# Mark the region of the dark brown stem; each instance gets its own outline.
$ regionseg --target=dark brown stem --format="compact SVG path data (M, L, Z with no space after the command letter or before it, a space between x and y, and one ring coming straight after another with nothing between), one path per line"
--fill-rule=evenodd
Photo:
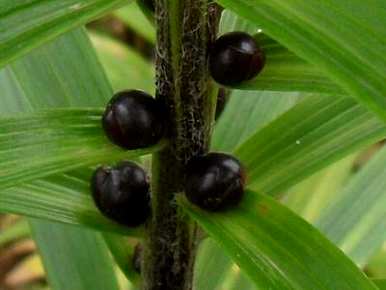
M182 193L185 176L184 169L187 162L192 156L205 153L208 149L212 128L215 106L215 93L208 74L207 66L208 48L216 33L217 25L214 20L212 12L208 13L208 6L209 0L157 0L156 5L157 43L156 72L157 78L157 97L165 102L169 111L170 146L153 156L152 183L152 196L153 216L147 227L148 233L146 241L143 268L143 290L188 290L192 288L192 283L195 242L195 225L185 217L175 203L175 196Z

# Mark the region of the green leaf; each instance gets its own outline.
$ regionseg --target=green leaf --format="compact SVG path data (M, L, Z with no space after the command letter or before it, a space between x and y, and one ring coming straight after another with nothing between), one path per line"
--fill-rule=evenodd
M246 91L234 90L232 93L224 111L216 124L211 146L212 150L227 151L231 151L256 131L292 107L299 99L299 93L286 93L282 92L278 93L251 91ZM212 290L233 289L254 290L255 287L239 268L228 256L224 255L224 251L214 242L210 239L206 239L200 246L195 267L194 289L199 290ZM221 34L231 31L247 31L251 33L256 33L258 29L253 25L229 11L224 11L222 15L220 26ZM207 273L211 273L209 277Z
M12 80L11 84L1 82L0 87L5 87L7 95L0 96L16 111L28 111L39 110L43 108L77 106L92 107L104 105L111 96L112 92L88 39L83 30L78 30L67 34L31 53L8 67L3 75L8 81ZM50 224L46 222L36 221L33 225L36 235L35 239L40 239L39 246L50 281L55 290L69 289L86 290L91 289L95 290L116 289L115 274L111 269L112 263L108 256L106 247L101 245L100 235L92 232L87 232L82 229L66 227L60 224ZM79 194L81 191L74 189L75 195L71 196L67 190L76 183L72 178L67 184L62 185L66 191L60 193L60 182L48 186L55 194L50 203L44 203L49 199L49 195L44 195L43 188L50 181L44 180L36 181L22 186L35 187L41 195L32 200L27 200L31 193L30 188L21 195L19 203L14 203L16 194L10 194L9 204L14 206L14 210L29 214L56 221L93 226L110 230L123 230L122 228L102 217L91 204L88 188L85 195ZM58 239L50 239L53 228L57 231ZM21 185L8 190L24 190ZM1 106L1 112L7 114L7 107ZM61 179L61 174L50 178ZM67 240L73 241L66 247ZM23 200L29 201L23 205Z
M103 161L111 162L115 159L124 157L129 158L149 151L131 154L112 146L103 135L99 122L101 110L83 109L73 113L68 109L64 109L61 113L55 110L51 113L37 113L27 116L18 123L11 119L2 120L7 128L0 137L0 157L3 167L0 177L0 189L16 184L90 164L97 164ZM103 106L112 95L112 91L101 69L87 37L80 30L59 38L55 41L14 62L0 74L0 86L5 88L2 98L5 105L10 104L11 110L20 111L20 108L31 111L52 107L84 106L88 107ZM52 57L57 51L61 52L59 57ZM8 114L5 106L4 111Z
M349 183L344 189L342 193L330 202L330 207L326 209L316 222L316 226L332 241L337 245L359 265L364 266L368 260L382 245L386 238L385 228L386 224L385 220L386 214L385 204L386 202L386 171L385 167L386 159L386 148L383 148L351 179Z
M26 112L31 112L31 107L25 100L25 96L23 92L20 88L17 82L14 75L10 69L6 68L7 69L0 69L0 76L1 98L1 102L2 106L0 107L1 117L11 115L15 113L20 113L21 108Z
M16 92L9 91L10 95L1 97L18 105L19 111L33 111L56 107L104 107L107 102L112 96L112 89L108 82L89 40L82 29L80 29L56 39L55 41L45 45L12 63L6 69L9 80L13 80L11 87L15 88ZM4 108L3 113L7 114L7 110ZM20 97L17 99L14 98L15 95ZM3 86L3 80L0 85Z
M343 98L331 96L314 96L306 99L268 125L251 137L234 152L247 168L250 189L269 194L277 194L326 166L365 146L380 140L386 136L386 126L372 114L349 98Z
M87 229L61 225L59 226L54 223L31 219L30 222L34 238L40 251L47 274L48 280L51 287L56 290L106 289L115 290L119 289L116 279L111 258L108 253L105 242L100 234Z
M338 249L314 228L270 197L247 191L241 204L236 208L223 213L210 213L191 205L185 200L180 200L184 209L193 218L225 249L232 258L249 277L259 289L267 289L316 290L320 289L327 290L356 290L377 289L355 265Z
M386 57L383 53L386 49L386 27L383 22L386 17L386 11L383 0L362 1L358 0L343 0L339 1L329 0L324 1L314 0L305 1L297 0L280 1L262 0L218 0L219 3L259 26L265 33L302 58L308 61L324 72L332 80L337 82L349 95L354 97L386 120L386 85L385 81L386 69Z
M252 90L285 91L327 92L332 93L344 94L341 88L329 80L322 71L315 66L310 64L297 56L279 43L262 33L258 26L247 20L228 10L224 10L221 19L221 33L236 31L245 31L255 36L259 46L263 49L266 56L266 63L259 76L252 80L248 81L236 86L237 89Z
M386 290L386 279L374 279L371 281L373 281L376 286L377 286L379 290Z
M248 81L236 86L237 89L257 90L286 91L326 92L344 94L341 88L327 78L323 72L315 66L310 64L297 56L279 43L260 32L259 27L251 22L226 9L222 14L221 23L221 33L236 31L245 31L255 36L259 46L263 49L266 56L266 62L263 70L255 79Z
M255 34L259 32L259 27L255 24L240 16L227 9L225 9L222 13L220 21L220 34L224 34L229 32L238 31L243 31L251 34Z
M224 111L216 124L211 146L213 150L226 151L230 151L234 150L236 146L240 144L252 134L292 107L299 99L299 93L290 93L278 92L280 93L234 90L232 93ZM255 290L254 285L244 274L239 268L212 239L206 239L200 246L195 266L194 290L213 290L232 289ZM258 28L226 9L222 15L220 29L221 34L232 31L246 31L252 33L256 33ZM209 277L207 273L212 273Z
M240 144L253 133L293 106L299 100L299 93L277 93L249 91L232 90L229 100L220 118L216 124L211 144L212 149L223 151L230 151ZM226 9L222 14L220 26L220 33L222 34L231 31L245 31L254 33L258 30L255 25L252 25Z
M91 198L88 179L81 179L69 173L66 174L56 175L6 189L0 190L0 212L5 212L28 216L50 221L64 223L72 225L85 226L104 231L115 232L137 236L141 234L141 230L132 230L125 227L121 226L102 216L95 206Z
M127 25L132 29L142 36L151 43L155 44L156 40L156 32L154 26L145 15L142 11L137 2L133 2L133 3L127 6L116 11L116 15Z
M230 151L240 144L244 141L259 129L278 116L292 107L296 103L299 98L299 93L278 93L249 91L233 91L224 111L216 124L211 146L213 150Z
M68 31L80 25L88 22L108 12L129 3L125 0L61 0L39 1L34 0L12 1L0 1L0 67L14 59L25 54L31 50L63 33Z
M152 152L156 147L137 150L125 151L111 144L104 135L101 124L102 109L96 108L83 109L79 108L65 108L42 111L31 114L19 114L13 117L0 118L0 165L2 169L0 173L0 190L5 188L54 174L69 171L75 168L104 163L110 163L123 158L132 158Z
M154 67L151 63L147 61L140 55L136 51L113 39L96 33L92 33L90 34L92 42L95 46L98 56L113 87L114 91L124 90L130 88L141 89L153 95L155 90Z
M266 62L264 68L255 79L243 83L237 86L238 89L255 90L282 91L302 91L309 92L332 93L342 95L346 94L341 88L326 77L324 72L315 66L308 63L294 54L277 42L261 33L255 36L266 57Z
M358 154L353 154L333 164L296 185L287 192L283 201L287 207L288 207L308 221L313 222L320 217L321 214L331 202L332 204L336 198L341 195L341 190L350 178L355 158Z
M218 285L222 285L222 283L229 273L229 270L233 263L227 256L225 256L223 251L217 247L217 245L211 238L207 238L201 242L198 251L195 262L194 277L194 285L193 289L198 290L207 290L205 289L217 290ZM214 268L217 271L213 271ZM207 274L210 273L210 276Z
M134 286L138 286L140 281L140 276L136 270L135 270L133 261L135 253L135 244L129 241L125 236L108 233L104 233L103 236L106 243L109 249L115 260L126 277Z
M210 237L201 242L196 258L193 290L214 290L231 289L254 290L256 289L251 281L227 255L225 255L223 249L214 241Z

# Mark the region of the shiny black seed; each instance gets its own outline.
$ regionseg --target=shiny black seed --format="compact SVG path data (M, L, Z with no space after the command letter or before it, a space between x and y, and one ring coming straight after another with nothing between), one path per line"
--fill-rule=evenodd
M165 109L162 103L156 100L149 95L141 91L134 90L124 91L115 94L108 104L103 116L102 122L105 133L113 143L126 149L134 149L148 147L157 143L163 136L165 132Z
M241 32L233 32L225 34L215 41L210 51L209 60L209 66L210 72L214 80L219 83L228 86L240 84L241 82L253 79L261 71L264 66L265 58L263 51L259 47L255 39L247 33Z
M190 202L202 208L212 211L216 211L226 209L237 205L241 200L244 192L245 176L242 166L236 158L227 154L219 153L210 153L206 155L195 157L188 162L186 172L186 183L185 190L186 196Z
M97 207L105 216L119 223L127 226L134 227L144 223L149 216L151 211L150 206L149 180L144 170L133 162L125 161L120 163L115 167L100 167L95 171L91 181L92 196Z

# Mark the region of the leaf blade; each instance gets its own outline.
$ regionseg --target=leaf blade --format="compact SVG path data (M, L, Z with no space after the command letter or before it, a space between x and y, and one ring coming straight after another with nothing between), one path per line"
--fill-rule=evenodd
M101 69L91 45L83 30L78 30L61 36L53 42L47 45L12 64L6 71L11 72L4 75L16 85L7 86L7 82L1 84L7 88L7 95L3 96L15 111L32 111L47 107L90 106L102 106L111 95L111 89ZM40 239L39 248L45 262L46 269L49 273L51 285L58 290L75 289L116 289L117 285L111 262L108 258L107 250L98 234L58 224L51 224L55 216L61 223L63 215L72 217L74 222L82 222L82 214L87 216L87 210L83 212L76 211L77 206L83 207L88 205L84 201L90 198L87 181L85 185L87 188L85 196L75 189L74 199L68 199L69 187L74 185L74 178L69 185L64 185L64 191L60 195L60 183L54 183L49 186L55 194L59 193L62 203L50 199L56 203L51 206L45 202L44 198L49 198L48 194L25 205L22 201L15 206L24 206L25 214L32 216L40 211L43 216L38 216L52 221L34 221L34 227L36 231L36 239ZM56 231L58 239L53 240L48 238L47 232L51 232L53 227ZM47 181L41 180L37 187L41 195L43 182L47 187ZM67 239L71 239L72 243L65 248L61 246ZM79 247L78 243L83 244L83 240L87 240L86 249ZM52 211L56 207L64 206L64 211ZM7 114L7 107L1 107L2 114ZM31 192L27 191L21 198L26 199ZM91 223L97 223L98 217L93 217ZM113 229L117 225L111 224L106 230ZM14 187L9 190L20 190L20 187ZM91 211L96 211L95 206L91 206ZM54 176L50 178L60 178L60 176ZM11 98L18 95L19 99ZM66 276L61 275L65 270ZM70 204L75 200L77 204ZM15 200L13 195L11 202ZM85 261L89 264L84 266ZM60 247L61 251L56 250Z
M386 173L384 169L384 165L386 161L386 148L383 148L352 178L339 196L331 201L330 205L314 223L332 241L337 245L359 265L363 266L382 245L386 237L384 230L386 226L384 221L386 214L383 206L386 202L385 179Z
M48 41L53 39L59 35L87 22L107 12L124 5L128 1L118 0L61 0L41 1L28 0L24 1L2 1L0 4L0 27L4 27L0 31L0 67L13 60L25 54L34 48Z
M289 109L299 100L299 93L278 93L250 91L233 91L223 112L216 124L211 144L212 150L231 151L244 142L249 137L268 123Z
M235 87L239 89L254 90L283 91L329 93L341 95L347 94L340 87L326 77L324 72L319 69L315 66L298 57L286 48L274 40L263 34L261 33L255 35L255 38L264 52L266 59L264 67L257 77L250 81L243 82Z
M116 280L112 262L101 234L89 230L60 225L59 227L55 223L39 220L30 219L30 223L34 239L40 251L51 287L56 290L91 289L105 289L118 290L119 288ZM77 257L75 257L70 253L76 253Z
M115 15L119 17L122 21L142 36L148 41L154 45L156 41L156 34L154 26L145 15L139 6L138 2L133 2L133 3L123 8L116 11Z
M290 211L269 197L248 191L241 205L231 211L223 213L209 213L191 205L185 200L180 201L187 212L194 219L219 243L254 282L260 289L294 289L298 290L319 289L327 290L331 289L352 290L377 289L344 254L334 246L315 229Z
M43 177L67 171L80 167L84 167L99 164L105 162L113 162L123 158L133 158L153 152L159 145L143 149L126 151L111 144L104 135L101 125L101 118L102 110L98 108L68 108L64 109L54 109L37 112L32 114L16 115L16 117L0 118L0 166L4 169L0 170L0 190Z
M136 51L115 40L109 38L95 33L91 33L90 36L100 60L112 85L114 91L124 90L133 86L134 86L138 89L144 90L152 95L155 90L154 69L152 64L146 60Z
M334 96L313 96L306 99L284 114L251 137L234 152L247 168L251 189L269 194L277 194L324 167L364 146L372 144L386 136L386 125L351 99Z
M141 235L141 230L131 230L115 223L100 214L95 206L91 198L88 180L82 180L71 174L65 174L61 175L56 175L39 180L6 189L0 191L0 211L8 213L18 214L50 221L73 225L90 227L101 231L114 232L136 236Z
M314 0L305 2L299 0L283 1L277 0L273 1L259 0L219 0L218 2L261 27L269 35L309 62L323 70L330 79L336 81L349 95L354 97L365 106L372 110L385 120L386 116L386 101L384 97L386 90L384 79L386 72L386 57L380 53L386 49L386 30L383 24L380 28L377 24L386 18L386 11L381 0L374 0L370 2L365 2L357 0L332 1L334 0L320 1ZM352 11L361 11L370 10L373 14L369 17L352 17Z

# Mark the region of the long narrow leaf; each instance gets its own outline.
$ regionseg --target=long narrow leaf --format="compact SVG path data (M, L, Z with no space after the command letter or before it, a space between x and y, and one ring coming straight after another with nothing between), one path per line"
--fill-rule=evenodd
M243 142L255 132L292 107L299 99L299 93L269 92L247 91L234 90L231 95L225 109L215 127L214 135L212 139L212 150L231 151L235 149L235 147ZM201 290L244 289L255 289L254 285L224 252L212 239L208 239L201 244L195 267L195 276L194 289ZM257 27L234 14L228 10L223 12L221 20L221 33L233 31L246 31L253 34L259 31ZM209 277L207 273L211 273Z
M70 226L57 225L53 223L45 221L31 219L34 238L39 248L51 287L56 290L106 289L115 290L119 289L116 279L111 258L108 254L106 245L100 233L96 233L90 230L79 228L74 228Z
M112 92L88 39L82 29L67 34L12 64L2 75L8 80L12 80L11 85L1 82L0 86L7 88L2 96L13 111L32 111L52 107L84 106L88 107L103 106L111 95ZM81 290L95 290L116 289L117 285L112 267L111 259L106 259L108 254L99 234L81 229L39 221L34 221L32 225L52 288L56 290L76 289ZM75 212L90 201L88 189L84 198L80 195L81 200L66 197L69 191L64 191L60 197L63 201L61 206L71 206L63 211L55 211L57 204L48 207L38 196L34 201L30 200L29 204L25 205L21 201L29 197L30 191L25 191L19 204L14 204L14 198L8 201L17 208L24 210L25 214L31 213L31 208L49 220L59 219L60 223L65 221L67 217L70 222L80 222L79 218L91 216L86 212ZM5 116L9 114L8 107L1 106L0 110ZM57 195L58 191L58 184L54 184L52 189ZM35 190L42 191L43 186L40 182ZM92 223L98 223L98 216L93 216ZM50 237L54 227L56 239ZM63 200L67 198L70 200L70 205ZM96 211L95 207L90 207L91 211ZM114 224L110 224L109 229L114 228ZM16 191L23 188L11 188ZM50 202L56 202L54 197ZM76 206L71 201L78 202ZM64 185L66 190L69 185ZM49 199L49 194L44 197ZM72 179L71 184L76 183Z
M301 57L322 70L332 80L336 81L350 95L375 112L384 119L386 119L386 85L385 81L386 69L386 57L383 53L386 49L386 27L383 22L386 17L386 11L383 0L362 1L358 0L326 0L322 1L316 0L303 1L299 0L290 0L286 1L276 0L218 0L218 2L259 26L263 31Z
M223 14L221 20L221 33L236 31L245 31L255 36L260 46L264 51L266 56L265 66L261 73L256 78L251 81L245 82L237 86L238 89L257 90L284 91L326 92L344 94L341 88L327 78L323 72L318 67L308 63L294 54L281 44L261 33L258 33L259 27L230 11L226 10Z
M124 5L129 1L121 0L57 0L43 1L29 0L17 1L0 1L0 67L14 59L26 53L32 49L44 43L69 30L87 22L105 13Z
M145 15L142 11L137 2L136 1L131 4L119 10L114 14L132 29L151 43L154 44L156 40L156 32L154 26Z
M211 238L206 238L201 244L196 259L193 290L218 290L229 289L252 290L257 289L251 281L230 258L230 257L225 254L223 249Z
M258 26L252 22L240 16L228 9L225 9L222 13L221 17L220 26L220 34L222 34L235 31L243 31L251 34L255 34L259 32L259 26Z
M248 173L251 189L270 194L277 194L324 167L364 146L371 144L386 137L386 126L372 114L349 98L342 98L331 96L317 96L308 98L297 105L251 137L234 152L244 163L248 169Z
M92 47L90 40L86 37L83 30L79 29L56 39L55 41L45 45L12 63L7 68L9 79L12 79L15 85L13 87L16 92L9 91L10 96L3 96L1 97L18 104L24 113L26 110L33 111L56 107L104 107L112 95L112 90L98 60L95 52ZM5 107L2 114L8 114ZM15 100L14 96L20 97Z
M341 195L342 190L350 178L351 177L354 160L357 154L353 154L345 158L334 163L328 167L317 173L291 188L286 194L283 201L287 207L288 207L308 221L312 223L319 218L322 212Z
M126 151L112 145L104 135L101 125L101 109L58 109L42 111L37 113L6 118L0 118L0 168L0 189L2 189L57 173L65 172L78 167L93 165L105 162L110 163L123 158L133 158L153 151L155 147L138 150Z
M379 290L386 290L386 279L373 279L374 284L375 283Z
M277 42L261 33L255 36L259 44L264 51L266 56L266 62L263 70L255 79L242 83L236 87L240 89L255 90L286 91L299 91L325 93L331 93L343 95L346 93L341 88L326 77L324 72L317 67L308 63L294 54Z
M222 115L216 124L211 146L213 150L228 151L232 151L235 147L243 142L254 133L268 123L292 107L298 101L299 97L299 93L278 93L249 91L233 91Z
M386 211L385 207L386 199L386 148L384 148L373 157L373 158L356 176L352 178L347 186L342 193L335 199L331 201L331 206L325 210L316 222L316 226L358 264L363 266L382 245L386 238Z
M137 286L140 280L140 276L134 266L135 247L131 242L130 244L128 240L125 236L108 233L104 233L103 236L106 243L109 249L115 260L126 277L132 284L133 286Z
M287 289L296 290L322 289L327 290L356 290L377 289L355 265L338 249L319 233L316 229L268 196L262 195L248 191L245 196L243 202L235 209L222 213L209 213L193 206L184 200L180 200L186 211L229 253L232 258L253 281L258 288L262 289L283 290Z
M155 87L154 72L154 68L152 64L141 56L138 52L124 44L105 36L93 33L91 33L91 40L95 46L98 56L115 91L124 90L131 88L140 89L144 90L153 95Z
M91 198L88 180L82 180L70 174L65 174L61 175L57 175L6 189L0 190L0 212L12 213L57 222L81 226L85 226L104 231L108 231L134 235L138 235L139 231L133 231L121 226L102 216L95 206Z

